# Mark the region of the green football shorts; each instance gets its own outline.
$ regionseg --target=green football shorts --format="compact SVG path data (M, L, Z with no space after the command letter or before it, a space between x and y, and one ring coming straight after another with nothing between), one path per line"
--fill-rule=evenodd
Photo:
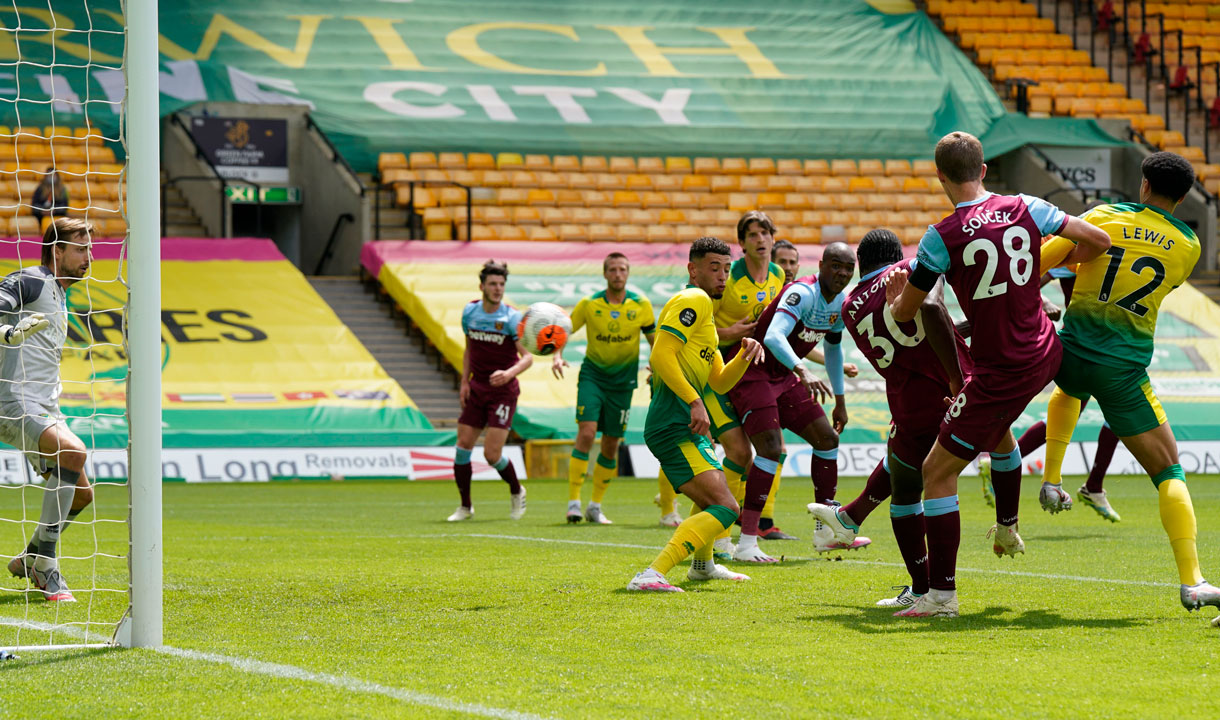
M1082 400L1094 397L1112 431L1119 437L1131 437L1154 429L1168 421L1167 417L1151 385L1145 368L1140 366L1114 367L1093 362L1064 345L1063 360L1054 382L1067 394Z
M626 431L634 388L616 391L606 390L593 381L578 380L576 416L577 422L596 422L598 432L609 436L622 438Z

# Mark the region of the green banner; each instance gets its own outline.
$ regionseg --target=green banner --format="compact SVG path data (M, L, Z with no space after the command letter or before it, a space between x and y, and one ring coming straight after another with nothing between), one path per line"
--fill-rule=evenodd
M922 12L886 13L861 0L658 4L639 0L543 1L525 4L489 0L408 2L281 0L241 3L196 0L160 4L162 112L207 100L306 105L346 157L359 169L372 168L380 151L426 150L848 158L926 158L936 137L956 128L982 135L1005 110L987 80ZM115 138L122 93L123 28L117 0L0 7L5 39L0 45L0 61L32 63L9 76L3 122L12 125L97 125Z

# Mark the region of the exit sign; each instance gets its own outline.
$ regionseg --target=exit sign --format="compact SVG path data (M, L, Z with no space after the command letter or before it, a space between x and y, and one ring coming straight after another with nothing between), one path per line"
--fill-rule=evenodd
M301 200L301 191L299 187L279 186L267 186L256 188L252 186L238 185L228 185L226 189L226 195L232 203L251 204L257 203L270 204L299 204Z

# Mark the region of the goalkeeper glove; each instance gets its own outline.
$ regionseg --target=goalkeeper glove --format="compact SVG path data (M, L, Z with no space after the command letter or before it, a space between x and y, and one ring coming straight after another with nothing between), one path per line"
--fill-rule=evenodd
M48 327L50 323L42 313L33 313L23 318L13 326L0 326L0 337L5 345L13 346L21 344L26 338Z

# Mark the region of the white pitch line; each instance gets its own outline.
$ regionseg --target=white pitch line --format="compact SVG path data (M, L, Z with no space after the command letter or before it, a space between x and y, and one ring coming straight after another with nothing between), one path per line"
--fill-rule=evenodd
M1179 587L1175 584L1162 582L1103 578L1097 577L992 569L966 568L958 567L957 572L989 574L1044 579L1123 585L1158 587ZM452 538L459 538L463 537L512 540L564 544L571 544L636 549L658 549L660 545L645 545L590 541L584 541L527 536L469 533L471 534L452 533L423 535L415 537ZM905 564L879 561L844 559L839 561L857 565L905 568ZM793 556L793 559L810 559L801 557Z
M296 666L166 646L148 649L159 654L185 659L225 665L244 673L325 685L357 693L380 695L412 704L448 711L503 720L549 720L543 716L453 700L425 693L387 686L351 677L311 671ZM108 642L110 638L75 627L0 616L0 621L7 625L20 625L36 631L55 632L81 639Z

